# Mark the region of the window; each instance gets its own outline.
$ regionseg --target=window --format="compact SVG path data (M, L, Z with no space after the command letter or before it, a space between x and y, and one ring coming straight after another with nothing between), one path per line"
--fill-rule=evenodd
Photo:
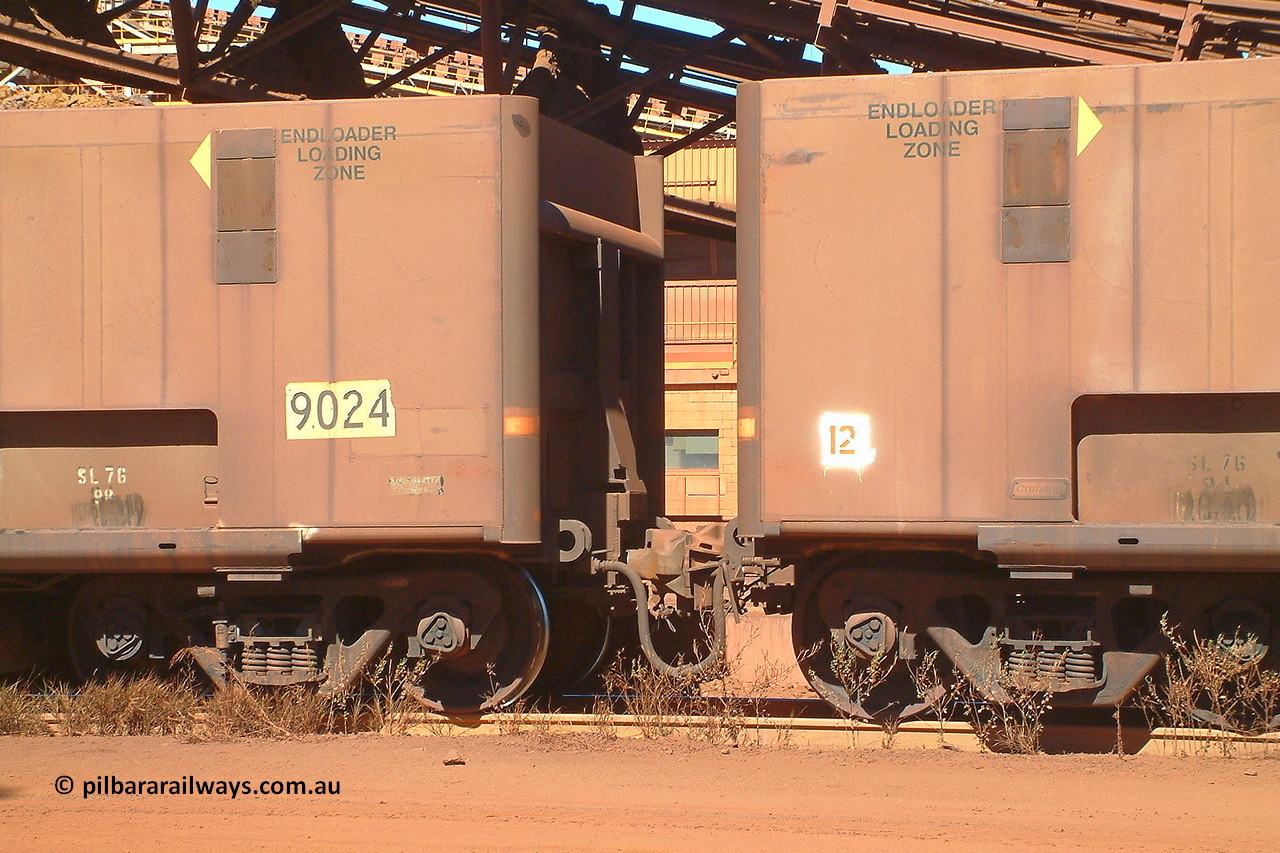
M681 431L666 434L666 470L702 470L717 471L719 467L719 437L717 431Z

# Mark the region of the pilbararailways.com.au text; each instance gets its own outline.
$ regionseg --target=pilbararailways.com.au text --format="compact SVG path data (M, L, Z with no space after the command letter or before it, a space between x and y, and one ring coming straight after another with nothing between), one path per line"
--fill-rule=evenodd
M113 774L84 779L78 783L69 776L58 776L53 785L58 794L72 794L78 787L82 798L112 796L222 796L234 799L240 796L271 796L282 795L305 796L335 796L340 794L340 781L320 780L312 782L297 780L215 780L201 779L191 775L184 775L176 779L148 779L122 778Z

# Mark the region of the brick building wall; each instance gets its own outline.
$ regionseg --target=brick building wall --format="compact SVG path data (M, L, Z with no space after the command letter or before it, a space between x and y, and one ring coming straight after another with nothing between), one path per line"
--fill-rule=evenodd
M674 518L731 518L736 515L737 477L736 388L727 386L718 390L686 389L669 386L666 395L666 424L669 437L714 432L718 447L718 464L715 470L669 468L666 477L667 515Z
M669 282L666 289L666 429L667 435L666 514L673 519L728 519L736 516L738 472L737 445L736 326L736 284L730 280Z

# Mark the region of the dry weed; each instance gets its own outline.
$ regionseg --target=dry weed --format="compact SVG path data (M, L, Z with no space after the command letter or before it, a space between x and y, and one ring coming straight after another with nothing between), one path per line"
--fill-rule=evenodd
M428 661L420 659L397 658L386 652L367 679L367 692L357 704L357 714L356 729L364 731L372 731L396 736L405 734L411 724L413 714L421 712L422 706L411 694L407 687L416 684L429 665Z
M831 670L840 684L849 705L861 708L874 690L886 682L898 661L897 648L885 648L868 659L841 639L834 636L829 640L831 655ZM846 699L824 688L823 681L810 669L810 681L823 699L840 713L847 725L854 745L858 746L858 735L861 724L868 722L846 706ZM881 728L881 747L891 748L901 721L895 717L887 717L874 721ZM820 643L797 657L802 665L815 656L820 648Z
M260 688L234 680L228 687L213 694L204 703L205 725L193 727L186 735L193 740L220 740L245 737L284 739L296 738L308 735L346 733L355 731L352 695L322 696L310 685L270 688Z
M1052 708L1052 693L1041 686L1020 678L1006 682L1002 674L1000 684L1011 697L1008 702L994 702L982 697L970 680L962 679L958 693L959 701L981 744L992 751L1031 755L1040 753L1046 713Z
M1165 616L1161 621L1161 631L1172 647L1165 660L1163 683L1147 678L1139 702L1150 725L1173 729L1176 745L1202 754L1213 750L1224 756L1233 755L1238 745L1237 735L1258 735L1274 731L1280 726L1280 673L1262 667L1262 655L1249 653L1257 637L1235 637L1223 643L1219 638L1203 639L1193 633L1188 641L1170 624Z
M734 656L708 674L698 686L695 710L704 721L703 725L691 730L691 735L715 744L758 747L764 745L764 730L758 726L748 727L748 721L760 718L764 712L764 706L790 671L789 663L774 661L765 653L748 678L744 676L744 656L757 635L753 634L745 639Z
M61 733L69 735L174 735L184 733L200 707L200 698L189 681L175 681L153 674L136 676L113 675L100 682L89 682L73 692L65 688L57 688L48 695L50 711L58 716Z
M591 715L592 719L591 724L593 731L603 738L612 740L617 738L617 729L614 721L615 716L612 704L607 696L596 696L593 701Z
M945 744L946 726L955 702L955 683L943 675L938 664L940 653L936 648L927 652L914 662L907 661L907 671L919 699L926 703L937 724L937 740L939 745Z
M1054 683L1040 677L1038 670L1029 673L1018 670L998 658L997 671L978 673L976 679L964 676L959 679L956 690L956 698L983 746L994 751L1022 754L1036 754L1040 752L1046 714L1052 707ZM1007 701L1000 702L987 699L977 685L977 679L1006 693ZM996 637L990 641L998 646L1000 638Z
M191 741L221 740L244 737L283 738L362 731L402 734L409 725L409 713L419 707L403 687L417 678L423 664L384 659L364 684L338 695L322 696L313 683L273 689L248 684L233 676L228 688L205 695L190 671L169 679L158 674L115 675L74 688L56 684L37 691L32 683L23 682L0 685L0 734L129 735L172 735Z
M32 694L33 685L29 682L14 682L0 685L0 735L24 735L49 734L49 727L43 723L42 716L45 710L43 703L39 697Z
M360 687L336 696L321 696L312 685L262 689L233 679L228 689L204 696L191 677L162 679L159 675L115 676L73 690L65 686L39 687L29 682L0 683L0 734L169 735L191 740L216 740L245 737L280 738L363 731L403 735L419 706L405 688L417 682L426 663L385 657ZM1240 735L1258 735L1280 729L1280 673L1262 668L1258 655L1247 655L1251 638L1236 642L1184 638L1165 622L1161 627L1171 646L1161 683L1149 678L1139 701L1150 724L1184 732L1178 748L1233 755ZM665 676L638 660L617 659L603 674L605 694L595 698L591 711L594 731L606 738L617 737L616 714L628 714L644 738L663 738L687 725L690 737L724 745L764 746L764 730L749 728L749 720L765 713L764 703L789 670L789 664L764 660L749 679L741 677L741 650L738 658L696 680ZM951 713L963 713L988 749L1024 753L1038 753L1046 715L1053 705L1053 684L1001 663L998 672L975 674L980 683L999 686L1011 701L998 703L987 700L972 679L960 676L953 683L940 669L937 649L911 661L899 661L894 650L867 659L842 643L832 643L832 669L850 699L859 704L886 681L895 666L903 666L917 694L937 720L940 744ZM495 714L500 732L550 736L552 724L523 700ZM898 731L896 719L881 722L880 745L891 746ZM791 738L788 729L777 728L772 741L782 746ZM856 743L858 721L845 714ZM1117 751L1124 751L1117 712Z
M690 716L690 699L694 685L691 679L676 678L657 671L640 660L628 660L620 657L604 672L603 681L606 694L618 697L625 713L633 718L643 738L667 737L679 726L685 724Z
M527 698L522 698L493 712L492 716L498 727L500 735L527 735L543 742L552 739L556 734L554 724L548 714L534 710L532 701Z

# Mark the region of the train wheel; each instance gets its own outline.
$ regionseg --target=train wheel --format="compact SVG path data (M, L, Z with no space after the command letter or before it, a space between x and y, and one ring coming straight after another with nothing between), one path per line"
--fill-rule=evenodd
M799 667L819 697L846 716L869 721L904 719L927 709L929 701L919 696L905 664L899 660L898 633L903 629L902 606L886 597L865 591L862 584L863 571L831 565L814 572L797 588L792 619L792 640Z
M435 610L429 605L419 623L417 638L428 664L411 691L426 707L439 712L457 715L496 709L514 702L528 691L544 664L549 643L549 616L545 598L526 571L517 567L495 564L461 573L466 582L451 589L452 599L462 603L460 607ZM451 609L466 610L466 600L484 597L496 600L496 608L485 624L470 624Z
M603 602L591 597L567 593L548 595L550 622L550 643L545 663L533 689L538 694L566 693L579 686L598 670L605 659L613 638L612 621Z
M72 664L77 674L84 679L115 674L136 673L158 670L165 662L162 655L157 658L156 619L145 597L134 593L128 585L120 585L104 579L87 583L79 589L72 603L68 623L68 649Z

